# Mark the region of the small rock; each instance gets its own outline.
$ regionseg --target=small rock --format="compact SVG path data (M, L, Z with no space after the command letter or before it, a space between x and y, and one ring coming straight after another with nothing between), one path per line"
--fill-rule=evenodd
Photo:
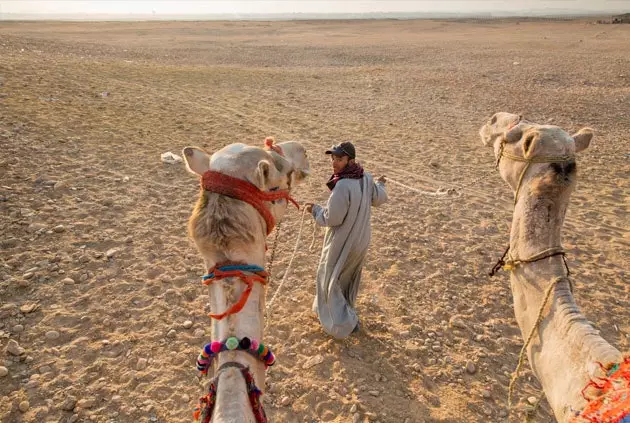
M285 396L281 398L280 404L283 406L288 406L290 403L291 402L290 397L286 396Z
M186 329L190 329L193 325L193 322L189 320L185 320L187 321L184 321L182 326Z
M485 389L481 391L481 394L484 399L490 399L492 396L491 392L488 390Z
M302 366L303 369L307 369L319 364L323 362L324 360L322 356L320 355L316 355L307 360Z
M468 326L466 324L464 320L461 316L455 315L450 318L449 323L450 326L456 328L464 330L468 330Z
M369 394L373 396L378 397L380 394L380 392L375 390L370 390L372 391L368 391Z
M113 248L111 249L110 249L106 252L106 256L109 260L110 259L119 251L117 249Z
M74 285L75 283L75 281L71 278L68 277L64 279L63 278L62 283L65 285Z
M430 348L434 351L437 352L441 351L441 346L439 345L434 345Z
M4 377L8 375L8 369L6 367L2 366L0 366L0 377Z
M53 232L57 233L61 233L65 232L66 229L65 229L64 225L58 225L52 228Z
M147 368L148 360L145 358L139 358L136 364L136 370L141 371Z
M68 187L68 183L63 181L59 181L54 184L53 188L55 191L67 189Z
M76 398L72 396L68 396L64 401L61 406L61 409L65 411L73 411L77 403L77 398Z
M18 407L21 412L24 413L28 411L30 407L30 406L29 402L25 400L20 402Z
M67 421L67 423L76 423L79 419L79 415L77 414L73 414Z
M538 399L538 398L534 396L531 396L527 398L527 402L531 405L535 405L537 403Z
M175 329L170 329L172 330L169 330L166 336L170 338L175 338L177 333Z
M36 303L32 303L28 304L25 304L20 307L20 311L25 314L27 314L36 311L39 307L40 306Z
M205 331L203 329L199 328L194 331L193 336L196 338L201 338L205 336Z
M475 365L472 361L468 361L466 365L466 370L470 375L475 374L477 370Z
M12 355L17 356L23 355L25 351L24 348L20 347L17 341L10 339L12 340L9 340L6 348L6 352Z
M24 326L19 324L15 325L12 329L14 333L20 333L24 331Z
M188 403L190 400L190 396L186 394L182 395L182 400L183 402Z
M358 407L357 404L353 404L350 410L350 413L353 414L357 412L358 411Z
M95 399L91 398L87 399L78 400L77 405L80 408L87 409L92 408L95 404Z
M45 337L50 340L54 340L59 338L60 337L60 333L56 331L52 330L45 333Z
M32 272L28 272L23 275L23 279L27 279L25 280L31 279L34 275L34 273Z

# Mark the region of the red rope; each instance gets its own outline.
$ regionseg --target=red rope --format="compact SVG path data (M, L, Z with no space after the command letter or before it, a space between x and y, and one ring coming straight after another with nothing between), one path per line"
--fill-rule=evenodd
M591 386L600 390L599 396L592 398L582 412L571 421L573 423L583 422L596 423L618 423L626 420L624 418L630 416L630 357L626 357L623 362L613 367L613 371L606 377L600 378L601 382L590 381L582 392L583 396L585 390Z
M201 185L204 190L220 194L246 202L255 208L265 220L267 228L267 236L271 233L276 223L274 218L265 202L269 202L283 199L293 203L299 210L299 205L290 195L289 190L281 190L270 192L262 191L253 184L247 181L229 176L216 171L206 171L203 175L201 181Z
M237 303L234 304L224 312L219 314L210 313L209 317L217 320L221 320L230 315L240 312L245 305L253 288L254 281L265 285L266 285L269 274L264 271L251 274L247 274L240 270L233 270L223 271L219 268L226 266L242 264L243 263L224 262L223 263L217 264L209 270L208 274L213 274L213 277L203 281L203 285L208 285L215 281L233 277L238 277L246 284L246 288L241 295Z

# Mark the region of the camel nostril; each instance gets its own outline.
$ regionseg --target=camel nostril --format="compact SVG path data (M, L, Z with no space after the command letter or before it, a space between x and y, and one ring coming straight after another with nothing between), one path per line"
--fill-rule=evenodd
M561 163L551 163L551 168L552 168L554 172L559 173L557 174L569 175L575 172L576 168L576 163L573 161L569 162Z

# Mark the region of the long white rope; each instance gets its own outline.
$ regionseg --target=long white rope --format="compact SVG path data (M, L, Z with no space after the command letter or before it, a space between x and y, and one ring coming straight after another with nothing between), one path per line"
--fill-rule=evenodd
M301 238L302 233L304 225L304 221L306 214L306 208L302 212L299 229L296 239L295 245L290 259L282 279L276 290L267 305L266 310L267 314L266 318L266 322L268 322L271 315L271 309L274 302L279 292L280 292L290 273L291 267L295 257L296 257Z

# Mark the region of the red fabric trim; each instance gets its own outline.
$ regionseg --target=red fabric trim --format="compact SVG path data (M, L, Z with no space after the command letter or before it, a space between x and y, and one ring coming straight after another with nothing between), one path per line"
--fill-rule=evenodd
M276 223L274 218L269 209L265 203L282 199L292 203L299 209L299 205L290 195L289 190L280 190L272 192L268 192L262 191L252 183L217 172L213 171L206 171L201 178L201 185L204 190L220 194L246 202L256 209L266 222L267 230L267 236L271 233Z

